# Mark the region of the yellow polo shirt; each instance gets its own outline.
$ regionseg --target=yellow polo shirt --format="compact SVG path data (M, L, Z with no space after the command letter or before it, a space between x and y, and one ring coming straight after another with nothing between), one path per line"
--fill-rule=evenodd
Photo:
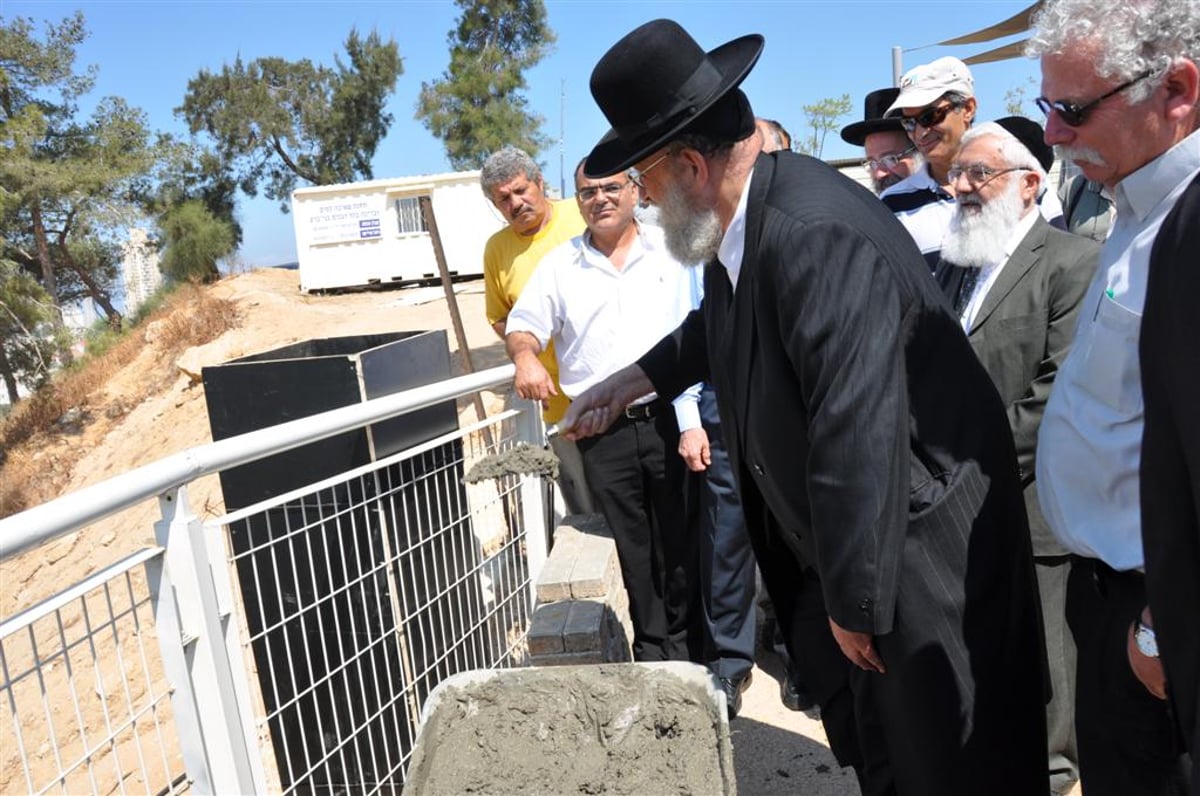
M486 316L490 325L505 320L524 286L544 255L561 244L583 233L585 226L574 199L551 202L552 212L550 222L536 233L528 236L517 235L508 225L490 237L484 251L485 305ZM558 395L551 398L543 414L544 421L551 424L561 419L570 403L558 384L558 368L552 340L538 357L554 381Z

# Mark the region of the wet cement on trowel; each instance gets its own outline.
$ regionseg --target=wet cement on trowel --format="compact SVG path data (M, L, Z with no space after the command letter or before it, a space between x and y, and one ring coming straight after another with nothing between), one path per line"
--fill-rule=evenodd
M536 475L557 479L559 471L559 460L552 451L535 447L521 441L509 449L485 456L472 466L463 479L468 484L512 474L523 475Z
M421 751L415 758L405 794L722 794L727 792L720 756L720 722L714 699L699 686L670 673L621 664L580 667L549 667L504 671L504 680L491 680L445 691L421 733Z

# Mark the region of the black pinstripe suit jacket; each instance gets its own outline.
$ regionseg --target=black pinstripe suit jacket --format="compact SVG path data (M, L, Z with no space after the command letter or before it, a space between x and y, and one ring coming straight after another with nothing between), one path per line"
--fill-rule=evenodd
M713 383L747 518L758 517L777 532L788 551L817 572L828 613L840 626L885 638L890 656L931 662L913 667L911 676L956 679L964 713L993 728L1006 724L1031 738L1044 733L1022 751L1027 764L1045 769L1044 723L1040 711L1044 657L1026 518L1012 442L1002 403L909 235L877 199L821 162L789 152L759 156L749 190L745 255L735 293L721 265L707 267L704 305L638 362L661 394L670 395L705 377ZM769 584L773 599L787 584Z

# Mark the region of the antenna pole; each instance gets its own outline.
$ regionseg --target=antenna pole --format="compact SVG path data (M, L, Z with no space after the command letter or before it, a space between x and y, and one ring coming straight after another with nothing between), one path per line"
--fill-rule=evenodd
M565 142L565 77L560 82L560 137L559 141L560 155L560 198L565 198L565 168L564 164Z

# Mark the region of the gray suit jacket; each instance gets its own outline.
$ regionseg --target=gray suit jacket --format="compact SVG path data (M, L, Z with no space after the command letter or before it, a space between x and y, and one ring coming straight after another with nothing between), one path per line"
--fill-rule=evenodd
M1059 231L1039 217L1003 268L987 294L969 332L968 339L992 379L1005 404L1017 454L1035 556L1065 555L1067 551L1055 540L1039 507L1035 482L1037 433L1056 373L1073 340L1080 306L1097 266L1100 245L1088 238ZM956 295L966 269L942 261L937 270L936 279L950 297Z

